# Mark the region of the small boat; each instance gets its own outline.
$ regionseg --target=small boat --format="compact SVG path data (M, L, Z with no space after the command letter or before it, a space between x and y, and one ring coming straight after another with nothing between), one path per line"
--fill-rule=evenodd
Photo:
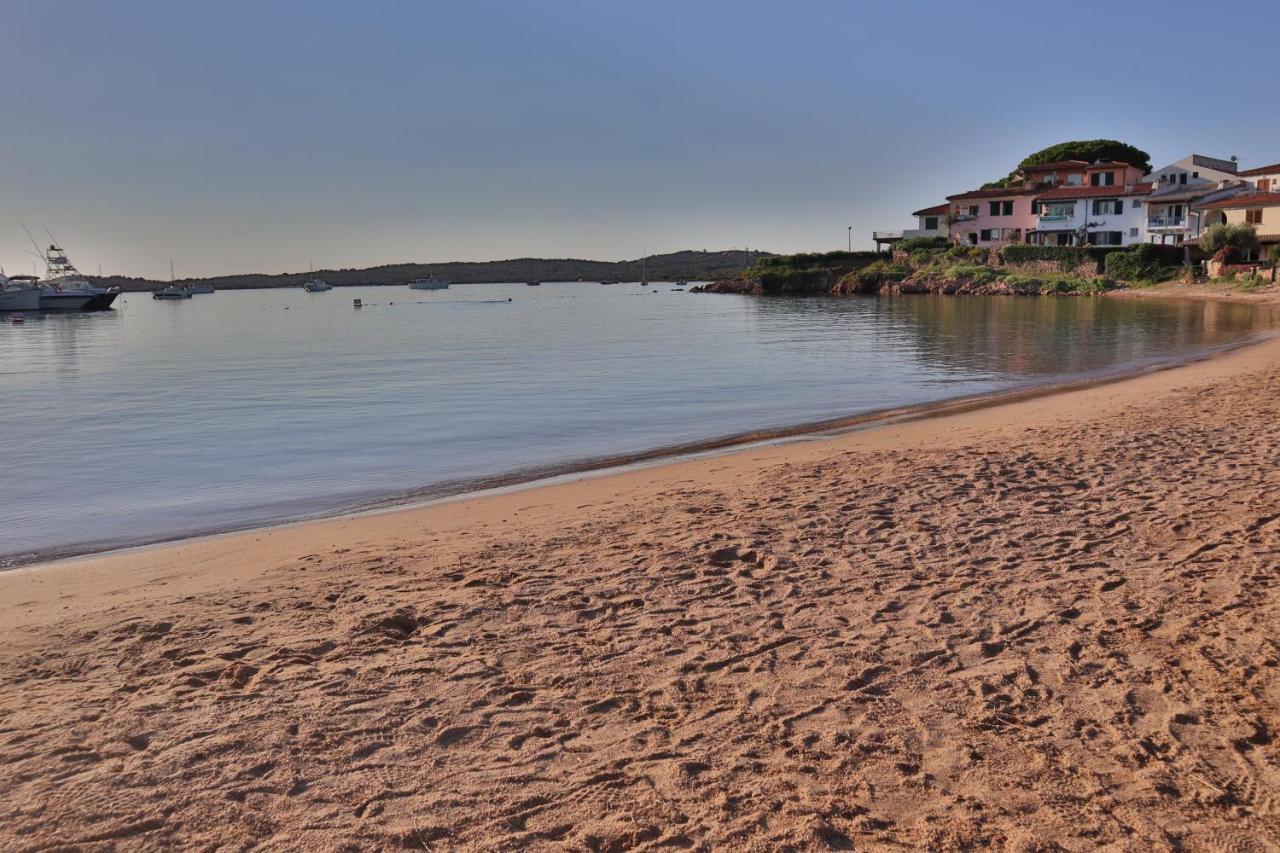
M542 282L538 281L527 281L525 285L532 287L541 286Z
M195 294L211 294L216 292L215 288L211 285L207 284L194 283L186 286L190 293Z
M605 286L614 284L615 282L611 280L601 280L599 283L600 285Z
M35 276L16 276L9 278L0 273L0 312L23 311L40 311L40 300L41 292ZM21 322L16 317L14 322Z
M687 280L679 280L675 283L677 287L684 287L688 284Z
M188 287L172 284L160 290L152 293L153 299L162 300L171 300L188 299L192 298L192 292Z
M415 279L408 283L408 288L416 290L433 290L448 289L451 284L447 281L431 276L432 277Z
M302 286L305 291L310 292L324 292L333 289L328 283L321 279L315 279L305 282Z

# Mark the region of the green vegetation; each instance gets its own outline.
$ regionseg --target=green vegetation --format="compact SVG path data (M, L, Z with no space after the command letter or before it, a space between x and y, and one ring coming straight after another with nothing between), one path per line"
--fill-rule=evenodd
M741 274L745 277L759 279L763 293L829 293L834 285L850 273L856 272L877 262L884 262L884 255L873 251L846 252L837 251L825 253L804 253L792 255L765 257Z
M950 245L950 241L945 237L938 236L936 237L919 237L902 240L896 247L899 250L910 252L922 250L941 249L946 248Z
M1199 244L1201 249L1216 258L1219 252L1225 252L1221 260L1234 262L1249 252L1257 250L1260 244L1254 225L1238 223L1236 224L1216 224L1207 229L1200 237Z
M877 293L884 285L904 281L910 274L910 270L905 265L879 260L861 269L846 274L839 279L836 290L841 293Z
M1021 182L1017 172L1026 167L1068 160L1080 160L1092 163L1099 159L1110 159L1132 165L1142 170L1144 174L1152 170L1150 154L1133 146L1116 140L1099 139L1062 142L1037 151L1023 159L1015 170L1006 177L987 184L984 188L1015 186Z
M1037 291L1043 294L1066 293L1098 294L1109 289L1114 285L1107 279L1102 277L1083 277L1060 273L1027 274L1007 273L1000 277L1003 282L1013 289L1021 291Z
M978 285L988 284L994 282L1000 277L995 270L987 266L979 264L955 264L944 268L943 273L947 278L966 281Z
M1107 254L1105 261L1105 272L1108 277L1128 282L1141 283L1153 283L1173 278L1181 271L1182 261L1182 247L1143 244L1127 250Z

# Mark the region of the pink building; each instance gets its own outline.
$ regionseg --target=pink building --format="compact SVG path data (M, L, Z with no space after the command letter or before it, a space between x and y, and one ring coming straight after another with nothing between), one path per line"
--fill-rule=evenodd
M950 208L949 238L954 243L987 247L994 247L1010 243L1032 242L1039 222L1037 196L1056 187L1116 187L1118 193L1137 184L1143 177L1142 170L1125 163L1108 160L1099 160L1091 164L1076 159L1028 167L1020 171L1021 186L973 191L947 197Z
M1034 208L1034 200L1041 190L1034 186L1025 187L978 190L947 197L950 207L949 238L954 243L988 247L1025 242L1027 233L1035 229L1037 218Z

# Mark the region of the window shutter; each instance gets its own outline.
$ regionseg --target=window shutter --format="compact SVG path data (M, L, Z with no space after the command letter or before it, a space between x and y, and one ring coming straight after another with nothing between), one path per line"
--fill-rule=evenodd
M1115 201L1115 213L1119 214L1123 212L1123 200L1119 199Z
M1093 215L1099 215L1100 203L1096 200L1092 202L1092 206L1091 210Z

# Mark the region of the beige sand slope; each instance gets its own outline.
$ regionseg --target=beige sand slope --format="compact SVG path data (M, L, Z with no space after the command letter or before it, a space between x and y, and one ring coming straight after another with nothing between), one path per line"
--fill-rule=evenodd
M0 848L366 849L905 848L1270 850L1280 848L1280 598L1280 341L1126 382L947 417L442 506L256 532L0 574Z

